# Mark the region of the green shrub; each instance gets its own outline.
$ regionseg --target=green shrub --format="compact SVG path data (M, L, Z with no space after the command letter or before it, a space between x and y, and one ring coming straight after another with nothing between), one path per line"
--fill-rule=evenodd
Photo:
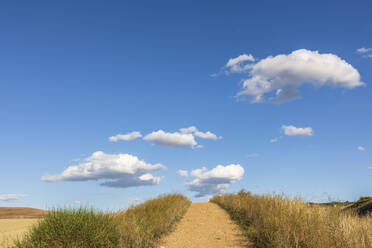
M20 248L96 248L101 247L114 248L119 247L120 237L120 233L116 224L115 224L113 215L100 213L92 209L80 208L78 209L58 209L50 211L42 220L27 233L23 240L19 241L16 241L15 247Z

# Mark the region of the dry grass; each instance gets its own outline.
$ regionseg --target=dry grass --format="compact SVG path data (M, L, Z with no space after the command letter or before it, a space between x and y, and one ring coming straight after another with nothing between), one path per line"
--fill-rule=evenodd
M181 219L190 205L192 203L185 197L178 194L171 195L166 195L130 208L122 212L117 214L117 219L122 235L122 243L124 248L149 248L156 247L161 237L170 232L173 228L175 223Z
M116 213L104 213L91 209L82 208L74 209L56 209L51 211L24 235L23 239L16 241L14 247L25 248L150 248L155 247L162 236L172 230L176 222L182 218L191 202L185 197L177 194L162 196L144 203ZM0 247L7 247L4 239Z
M37 223L38 219L22 219L18 218L16 219L0 219L0 247L7 247L11 245L12 245L14 239L22 237L25 232L33 225Z
M44 215L48 212L43 210L31 208L17 207L0 207L0 219L22 218L40 218L44 216Z
M243 228L248 236L255 244L257 248L372 248L372 216L360 217L350 211L342 211L339 207L334 207L311 205L305 203L300 199L289 199L282 196L273 196L271 195L259 196L244 192L241 192L237 194L223 195L216 196L210 200L228 211L232 218L238 222Z

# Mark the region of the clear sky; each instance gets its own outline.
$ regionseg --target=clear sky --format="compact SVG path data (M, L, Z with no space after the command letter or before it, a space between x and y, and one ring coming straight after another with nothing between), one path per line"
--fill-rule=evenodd
M372 88L372 1L317 1L54 1L1 1L0 6L0 206L27 206L41 208L82 204L105 209L117 209L165 193L181 192L195 201L205 201L209 195L221 192L236 192L243 189L256 193L282 193L312 201L341 200L354 200L361 196L372 195Z

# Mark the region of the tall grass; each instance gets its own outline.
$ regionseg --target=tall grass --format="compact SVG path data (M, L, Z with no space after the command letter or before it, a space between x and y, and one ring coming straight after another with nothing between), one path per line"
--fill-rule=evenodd
M372 216L360 217L352 212L343 211L337 207L310 205L304 202L300 199L289 199L282 196L274 195L259 196L244 192L237 193L239 194L220 195L213 197L210 201L216 203L228 211L232 218L238 222L244 229L249 239L253 241L257 248L372 248Z
M161 197L130 208L123 212L117 214L117 218L119 222L119 226L122 234L122 242L125 248L149 248L156 247L160 237L171 231L175 223L182 218L191 203L186 197L178 194L174 194L172 195L166 195Z
M27 233L23 239L15 242L14 248L135 248L152 248L156 246L161 236L171 231L175 224L185 213L191 202L184 196L177 194L165 195L136 206L133 206L126 210L115 213L103 213L90 209L85 208L73 209L56 209L51 211L36 225Z

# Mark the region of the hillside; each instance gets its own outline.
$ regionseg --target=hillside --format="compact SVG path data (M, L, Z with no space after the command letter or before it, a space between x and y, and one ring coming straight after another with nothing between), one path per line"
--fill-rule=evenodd
M0 219L22 218L40 218L44 216L47 211L38 209L22 207L0 207Z

